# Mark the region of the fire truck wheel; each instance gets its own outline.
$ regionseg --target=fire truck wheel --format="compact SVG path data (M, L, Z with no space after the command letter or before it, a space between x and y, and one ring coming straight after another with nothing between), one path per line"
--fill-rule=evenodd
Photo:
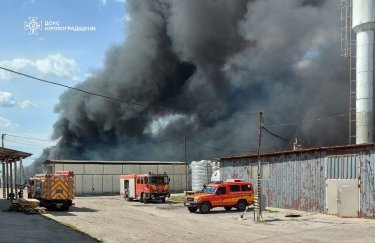
M246 201L242 200L238 201L238 202L236 206L237 211L245 211L247 205Z
M188 207L189 212L194 213L199 209L197 208Z
M210 212L211 207L209 203L207 202L205 202L201 204L199 208L199 210L202 214L206 214Z

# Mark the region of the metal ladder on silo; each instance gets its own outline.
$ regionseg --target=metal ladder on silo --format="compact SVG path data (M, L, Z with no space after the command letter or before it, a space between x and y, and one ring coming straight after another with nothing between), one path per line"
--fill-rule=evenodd
M356 144L356 45L355 34L352 28L352 0L341 0L341 56L345 57L349 59L349 112L348 116L349 124L349 144Z

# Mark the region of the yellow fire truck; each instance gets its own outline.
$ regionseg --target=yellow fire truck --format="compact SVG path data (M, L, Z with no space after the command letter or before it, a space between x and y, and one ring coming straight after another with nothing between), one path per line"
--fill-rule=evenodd
M55 208L63 210L67 210L74 203L72 203L75 196L75 179L73 171L58 171L53 174L48 173L44 174L38 174L31 177L28 182L28 198L32 198L40 200L40 205L49 208Z

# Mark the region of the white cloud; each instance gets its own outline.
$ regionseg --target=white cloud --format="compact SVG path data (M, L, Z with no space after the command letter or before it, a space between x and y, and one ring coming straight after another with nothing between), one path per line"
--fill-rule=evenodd
M0 106L5 107L13 107L18 106L22 109L36 107L36 105L32 103L32 102L28 100L24 100L20 102L16 102L12 93L0 91Z
M17 58L10 60L4 60L0 61L0 66L11 69L17 71L21 71L29 69L36 69L43 76L52 75L56 76L60 78L66 78L74 80L79 80L78 73L79 71L78 66L75 60L71 58L66 58L60 53L55 53L57 54L52 54L43 59L39 59L33 60L22 58ZM0 69L0 80L9 80L14 76L10 73Z
M11 123L8 119L1 117L0 118L0 127L8 127L12 124Z
M32 108L37 106L30 101L28 100L24 100L20 102L18 102L18 105L21 109Z
M16 101L14 99L13 94L8 92L4 92L0 91L0 106L11 107L15 106L16 105Z

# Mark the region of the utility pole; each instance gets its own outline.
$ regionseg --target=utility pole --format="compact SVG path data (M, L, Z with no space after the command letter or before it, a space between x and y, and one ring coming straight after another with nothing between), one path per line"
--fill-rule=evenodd
M261 142L263 126L264 126L264 121L263 114L261 111L259 114L259 129L258 148L257 152L258 156L258 167L257 174L258 172L257 183L257 196L259 208L258 207L257 221L260 221L260 219L262 216L262 207L261 192L262 194L261 187L261 169L260 152Z
M6 134L2 134L2 138L1 136L2 140L2 148L4 148L4 139Z
M184 138L184 152L185 168L185 195L187 195L188 189L188 170L187 153L187 140L185 136Z

